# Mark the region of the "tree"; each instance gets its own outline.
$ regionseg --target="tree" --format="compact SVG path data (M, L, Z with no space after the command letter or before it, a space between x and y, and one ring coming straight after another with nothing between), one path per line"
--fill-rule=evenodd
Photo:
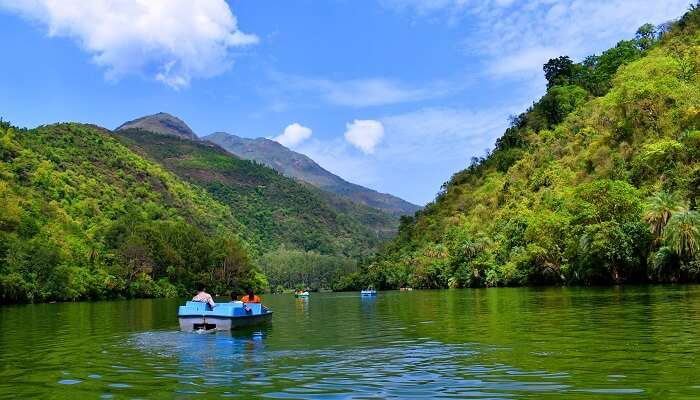
M608 221L616 221L622 223L639 221L642 208L637 189L626 182L617 180L601 179L581 185L576 189L576 197L572 203L572 210L576 223L593 224Z
M617 43L616 46L605 51L599 56L587 56L581 64L575 64L572 71L574 83L583 87L588 91L595 96L604 96L612 86L612 78L620 66L627 64L641 57L642 53L636 40L622 40Z
M642 223L641 214L642 208L637 189L623 181L602 179L578 186L575 197L570 208L573 216L571 255L576 261L579 276L589 283L614 281L618 283L638 273L648 250L648 227Z
M542 115L547 122L547 128L551 127L563 121L570 113L587 100L588 96L588 92L584 89L575 85L567 85L565 86L555 86L550 88L545 96L534 106L534 111Z
M656 279L660 281L677 281L677 267L679 263L678 256L674 251L667 246L662 246L659 250L652 254L650 262L651 271L656 275Z
M656 27L650 23L646 23L639 28L636 33L635 38L637 45L642 51L646 50L650 48L655 44L658 39L658 32Z
M549 60L543 67L548 89L556 85L568 84L573 76L574 64L572 60L567 56L562 56Z
M212 247L214 253L212 256L214 265L212 267L212 280L211 287L216 288L219 292L235 290L239 291L247 289L248 286L254 286L255 276L256 271L245 244L236 237L228 237L226 238L217 238L214 242ZM257 291L265 288L254 287Z
M645 258L643 253L647 248L647 233L646 228L641 221L637 223L632 222L622 223L613 220L586 226L580 238L579 253L579 261L581 265L583 277L591 283L606 282L610 279L617 284L629 278L634 278L641 269L642 262Z
M643 219L649 224L651 231L657 240L661 238L663 230L666 226L673 215L678 212L685 210L679 197L676 193L670 193L662 191L650 197L647 201L643 215Z
M664 243L676 253L680 257L687 260L696 255L700 249L700 214L696 211L685 211L674 214L663 231L663 237Z

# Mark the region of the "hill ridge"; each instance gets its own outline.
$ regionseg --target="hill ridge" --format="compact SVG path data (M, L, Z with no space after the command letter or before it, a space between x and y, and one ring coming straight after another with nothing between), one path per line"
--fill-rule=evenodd
M294 151L273 140L265 138L246 138L225 132L215 132L202 138L219 145L230 152L242 158L254 160L265 164L287 176L307 182L319 188L348 198L352 200L381 210L396 216L411 215L420 209L421 207L390 194L384 193L349 182L341 177L325 169L308 156Z
M117 130L116 135L127 147L162 166L185 180L203 188L219 201L229 207L234 215L251 234L249 241L262 253L275 250L281 246L309 251L313 250L323 254L341 255L351 257L364 257L369 255L380 242L394 236L397 223L396 219L377 210L334 198L314 187L284 176L275 170L264 165L240 158L214 143L204 140L192 140L175 135L165 135L142 129Z

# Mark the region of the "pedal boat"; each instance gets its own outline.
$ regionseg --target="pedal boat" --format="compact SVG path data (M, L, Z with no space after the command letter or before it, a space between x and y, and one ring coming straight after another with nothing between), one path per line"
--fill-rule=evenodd
M201 302L187 301L185 305L178 308L178 316L180 329L184 331L207 330L228 330L262 324L271 322L273 312L260 304L254 303L245 303L238 301L227 303L217 303L213 309L206 303ZM246 307L251 311L246 311Z
M302 292L296 293L293 295L297 298L302 298L309 297L310 295L308 291L306 291Z
M364 297L375 296L377 295L377 291L374 289L366 289L361 291L361 296Z

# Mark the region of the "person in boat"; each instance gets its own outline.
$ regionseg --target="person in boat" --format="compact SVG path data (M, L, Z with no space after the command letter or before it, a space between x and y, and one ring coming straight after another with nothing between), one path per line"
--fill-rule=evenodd
M253 290L254 289L250 288L247 291L247 295L242 297L240 301L242 301L244 304L244 309L246 313L251 313L252 309L246 305L245 304L248 303L261 303L261 299L260 297L255 295ZM263 309L267 310L264 306Z
M261 300L259 296L255 295L253 290L254 289L250 288L247 291L247 295L240 299L244 303L261 303Z
M209 304L209 305L212 309L217 306L216 305L216 304L213 300L212 296L205 291L205 289L206 289L204 285L200 284L197 289L198 291L197 295L193 297L192 301L199 302L203 302Z

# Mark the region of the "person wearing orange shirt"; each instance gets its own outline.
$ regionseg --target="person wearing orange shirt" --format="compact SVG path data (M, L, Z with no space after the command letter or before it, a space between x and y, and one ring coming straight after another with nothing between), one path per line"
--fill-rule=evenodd
M247 291L247 295L240 299L244 303L261 303L261 299L259 296L255 295L253 290L254 289L250 288Z

